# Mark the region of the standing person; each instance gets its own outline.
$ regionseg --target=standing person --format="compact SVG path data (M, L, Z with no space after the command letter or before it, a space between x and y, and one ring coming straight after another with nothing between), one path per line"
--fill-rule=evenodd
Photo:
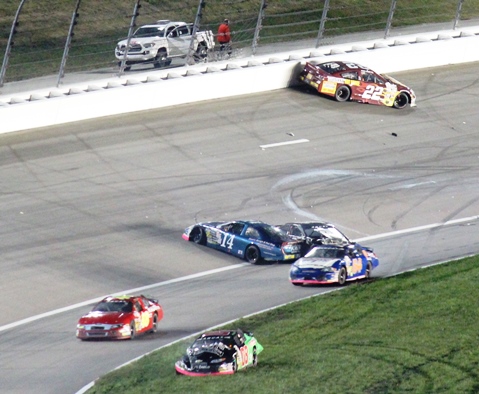
M218 29L218 33L217 38L220 45L220 51L228 50L228 55L232 54L231 53L231 48L230 44L231 40L231 34L229 25L229 21L228 19L224 19L223 23L221 23Z

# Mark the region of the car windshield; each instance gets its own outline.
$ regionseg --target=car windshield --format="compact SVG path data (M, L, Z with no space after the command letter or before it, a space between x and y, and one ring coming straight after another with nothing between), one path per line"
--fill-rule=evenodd
M306 236L316 238L321 238L323 244L347 245L350 242L346 236L340 232L337 228L331 226L317 225L319 224L307 224L303 225Z
M94 312L132 312L133 308L133 306L131 302L123 300L117 300L113 301L103 301L96 305L92 310Z
M310 258L343 258L345 254L345 253L344 249L334 248L324 248L316 247L306 254L305 257Z
M264 224L257 227L258 232L262 235L261 239L275 243L280 243L285 242L290 240L289 236L282 230L276 227Z
M139 30L138 28L134 34L135 39L136 38L145 37L164 37L165 31L163 27L140 27Z
M215 337L211 338L210 337L206 338L197 339L189 348L188 353L191 355L197 355L203 353L212 353L221 356L226 349L232 348L233 344L231 338L225 337Z

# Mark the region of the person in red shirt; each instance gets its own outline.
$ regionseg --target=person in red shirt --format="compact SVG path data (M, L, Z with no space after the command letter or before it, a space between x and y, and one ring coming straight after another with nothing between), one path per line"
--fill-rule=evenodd
M220 45L220 51L225 51L223 50L228 49L228 54L231 54L231 49L230 45L231 39L231 34L229 25L229 21L228 19L224 19L223 23L221 23L218 30L217 39Z

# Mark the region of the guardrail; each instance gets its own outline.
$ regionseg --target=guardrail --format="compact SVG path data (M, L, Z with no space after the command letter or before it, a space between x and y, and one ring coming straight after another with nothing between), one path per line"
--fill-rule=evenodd
M284 88L294 85L305 61L350 60L370 67L381 73L387 73L452 64L479 61L479 27L471 27L459 30L450 30L344 44L279 53L272 56L261 56L222 62L211 65L206 64L142 74L137 78L113 78L51 90L29 92L11 97L0 97L0 133L30 129L113 115L129 113L201 101L261 92Z
M56 74L58 87L70 73L88 70L108 69L120 74L121 70L113 52L119 40L130 36L137 27L163 19L195 22L195 29L210 30L216 35L219 25L224 18L229 18L234 57L245 57L258 54L271 44L279 45L308 40L311 47L328 46L335 37L367 31L377 39L397 35L399 30L407 27L438 23L445 24L439 29L450 29L461 28L479 16L479 0L436 0L432 1L416 0L323 0L279 1L253 0L191 0L175 1L105 0L96 2L41 0L13 0L4 2L0 19L0 58L5 53L0 71L0 84ZM207 59L211 62L218 60L217 52L213 51Z

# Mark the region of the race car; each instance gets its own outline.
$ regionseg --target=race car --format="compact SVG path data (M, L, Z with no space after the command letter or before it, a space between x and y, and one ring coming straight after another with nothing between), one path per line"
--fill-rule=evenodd
M148 332L156 332L158 329L158 324L163 317L163 310L158 300L141 295L137 296L124 295L122 296L110 296L105 298L93 307L91 311L79 319L76 332L76 337L82 340L95 339L134 339L136 335Z
M371 248L361 246L356 243L345 246L337 246L327 245L316 246L303 257L299 259L291 266L289 274L290 282L294 285L298 286L310 284L332 284L336 283L342 286L347 282L370 277L371 271L379 265L379 260Z
M294 260L300 257L301 249L301 243L293 239L280 229L276 227L260 221L240 221L220 222L208 222L198 223L187 228L182 236L183 239L223 251L237 257L243 258L250 263L255 264L261 261L283 261Z
M416 96L413 90L389 76L379 74L368 68L353 62L333 61L323 63L315 64L307 62L303 70L300 74L299 79L312 87L320 93L326 95L333 97L340 102L344 102L349 100L364 103L388 106L400 109L405 108L408 104L412 107L415 107Z
M258 362L258 355L263 349L251 332L244 332L240 329L228 330L210 331L201 335L187 348L186 353L182 358L175 363L175 367L176 373L191 376L222 375L233 374L239 370L252 366L256 366Z
M302 242L302 257L316 245L330 245L345 246L353 243L352 241L331 223L323 222L290 222L276 227L278 227L296 240Z

